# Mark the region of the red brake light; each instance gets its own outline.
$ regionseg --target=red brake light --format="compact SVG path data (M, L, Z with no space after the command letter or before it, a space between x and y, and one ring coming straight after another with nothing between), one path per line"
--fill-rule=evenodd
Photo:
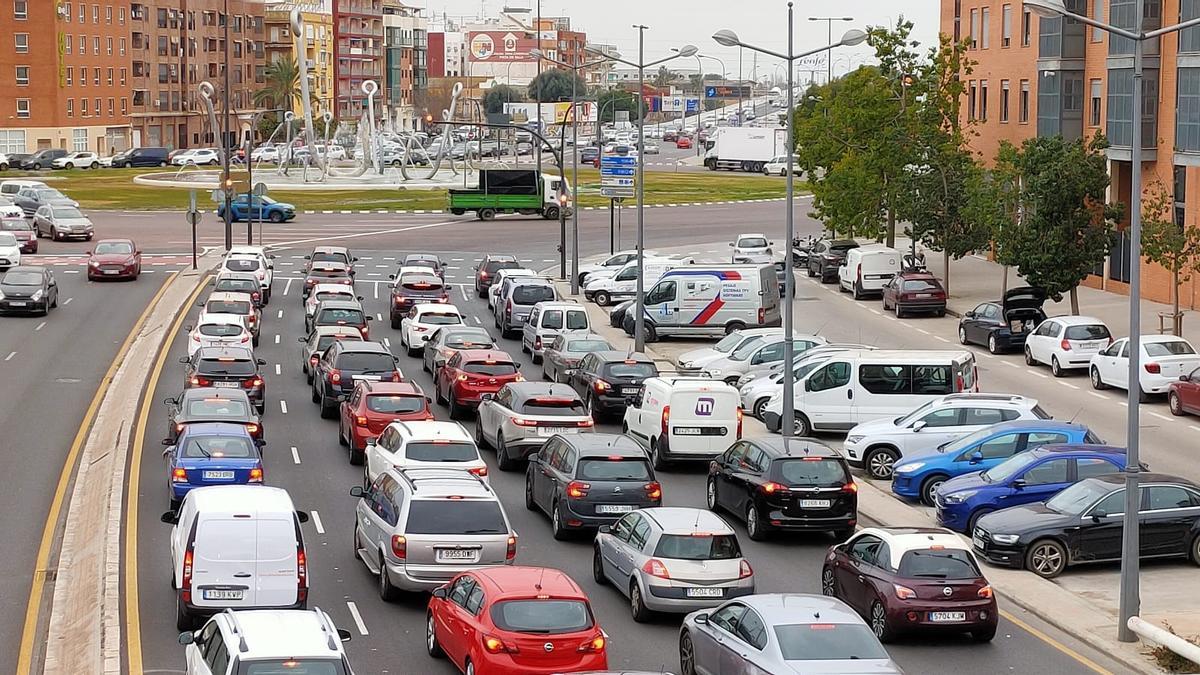
M531 420L518 417L512 417L511 419L512 423L518 426L529 427L535 427L539 425L535 420Z
M193 565L194 555L191 546L185 553L183 564L181 589L183 601L191 601L191 589L193 570Z
M263 381L261 377L256 377L249 379L244 382L244 386L247 388L254 388L259 387L263 385Z
M514 654L519 652L515 645L510 645L498 638L491 636L485 636L483 639L483 645L486 651L493 654L504 653Z
M570 481L566 487L566 493L569 499L580 499L586 497L590 488L590 484L579 481Z
M366 416L360 415L355 415L355 424L358 426L367 426L368 420Z
M761 491L768 495L772 494L788 492L789 488L786 486L776 482L767 482L760 486Z
M857 485L853 480L842 487L842 491L848 493L857 493L858 489Z
M304 602L307 598L307 556L302 544L297 546L297 599Z
M670 579L670 575L664 564L659 560L655 558L651 558L641 567L642 571L653 576L664 579Z
M483 467L478 467L469 469L469 473L477 476L484 477L488 476L488 470L486 466L481 466Z
M900 599L911 599L916 597L916 592L907 587L897 584L893 584L895 595Z
M507 542L506 560L510 561L514 559L517 551L517 537L509 535ZM486 468L484 474L486 476Z
M1070 341L1064 338L1060 343L1061 349L1065 351L1070 351L1071 349Z
M604 380L596 379L592 385L594 390L598 393L604 393L604 392L612 389L612 385Z
M606 638L601 634L581 644L577 651L582 652L603 652L606 646Z
M662 493L661 484L656 481L648 482L644 487L648 498L657 501L662 499Z
M757 313L758 322L760 325L765 323L765 308L759 306Z
M992 587L989 585L985 585L977 591L977 596L981 598L985 598L989 599L993 597L994 593Z
M249 475L249 482L254 483L262 483L264 477L262 468L251 468Z
M742 437L743 429L743 420L744 414L742 409L740 406L737 408L736 419L736 438L739 439Z
M1144 364L1144 367L1147 372L1153 374L1157 374L1161 373L1161 366L1157 363L1152 362Z
M254 435L259 433L259 426L256 424L247 424L246 427L248 433Z
M175 468L172 472L172 481L175 483L186 483L188 480L186 469L182 468Z
M739 578L745 578L749 577L753 575L753 571L749 563L744 559L740 560L739 573Z
M663 408L661 415L661 431L664 435L668 434L670 413L670 406L666 404Z
M342 378L340 370L332 370L330 373L330 379L333 384L340 384Z
M391 544L393 555L400 560L406 559L406 545L407 547L406 537L402 535L393 535L391 539Z

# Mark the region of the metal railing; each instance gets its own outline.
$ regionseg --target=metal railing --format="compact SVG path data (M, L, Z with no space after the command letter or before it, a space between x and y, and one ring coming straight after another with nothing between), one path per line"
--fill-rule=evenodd
M1200 646L1193 643L1157 625L1148 622L1137 616L1131 616L1127 622L1128 628L1142 638L1159 645L1184 658L1200 665Z

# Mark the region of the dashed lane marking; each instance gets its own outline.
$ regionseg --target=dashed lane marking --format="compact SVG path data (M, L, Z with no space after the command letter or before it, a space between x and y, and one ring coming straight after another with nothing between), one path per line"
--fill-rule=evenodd
M1010 361L1004 360L1000 361L1000 363L1012 368L1019 369L1018 365Z
M357 608L356 604L352 601L347 601L346 603L358 630L363 637L370 634Z
M280 344L280 336L281 335L277 334L274 337L274 343L276 344Z
M276 363L274 367L275 369L275 374L280 376L281 372L281 368L280 364Z
M290 449L294 463L297 464L301 464L301 460L298 451L297 447L293 446Z
M40 331L46 324L45 320L36 326L34 330L36 331Z
M1073 384L1066 382L1060 382L1060 384L1064 386L1073 389L1078 390L1081 388Z
M74 297L70 298L67 298L63 303L64 307L66 305L68 305L72 302L73 298Z
M1172 421L1172 418L1157 412L1150 412L1149 414L1154 417L1160 419L1164 421Z
M289 278L286 282L283 293L285 296L289 294L290 289L293 279Z
M287 414L288 411L286 401L281 399L279 402L282 415L283 414Z
M284 314L284 310L280 309L277 313L277 318L282 319Z
M1091 396L1104 400L1108 400L1108 397L1104 395L1097 392L1091 391L1093 392L1088 392Z
M4 360L9 361L14 358L17 353L16 351L12 351Z
M325 534L325 530L319 514L315 509L310 512L316 531L317 530L318 534Z

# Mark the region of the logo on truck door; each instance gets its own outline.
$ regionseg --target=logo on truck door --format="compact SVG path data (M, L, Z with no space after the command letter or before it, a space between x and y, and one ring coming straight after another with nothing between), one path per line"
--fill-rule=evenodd
M711 416L715 407L715 402L714 398L702 397L697 399L695 410L695 414L698 416Z

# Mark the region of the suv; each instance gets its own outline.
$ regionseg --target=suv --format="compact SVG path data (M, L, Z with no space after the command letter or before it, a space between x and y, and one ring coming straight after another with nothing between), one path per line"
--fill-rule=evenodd
M574 390L563 384L539 382L511 382L494 394L483 393L477 412L476 438L481 446L495 446L498 466L502 471L514 469L518 462L537 450L552 436L594 431L594 423L586 407Z
M368 488L380 474L391 468L403 469L430 468L461 470L487 479L488 470L474 441L462 425L456 422L436 421L431 417L425 420L394 422L386 426L378 438L368 442L366 452L363 485Z
M323 245L314 247L312 252L304 257L309 267L318 262L332 262L344 264L352 268L354 263L359 259L352 255L348 248L340 246Z
M258 367L267 363L264 359L256 359L251 349L240 347L201 347L190 357L181 357L180 362L184 364L184 389L197 387L242 388L253 403L260 415L265 411L265 384Z
M485 298L498 270L503 269L514 269L523 267L513 255L486 254L475 268L474 288L478 298Z
M523 327L535 305L544 302L552 302L558 298L552 281L542 278L525 278L519 277L504 282L499 292L494 309L495 325L501 332L503 337L510 338Z
M27 170L39 170L52 167L53 160L65 157L70 153L64 149L44 149L35 153L20 163L19 168Z
M117 154L112 157L111 167L116 168L145 167L166 167L168 163L168 149L160 147L144 147L142 148L134 148Z
M566 380L586 402L593 418L599 420L603 414L621 415L639 392L644 380L659 375L655 362L644 354L634 352L612 351L596 351L585 355Z
M352 639L349 631L336 628L328 614L318 608L310 610L227 610L213 616L198 631L181 633L178 640L185 648L186 675L223 675L228 667L230 673L295 671L328 673L332 675L349 675L352 670L341 643Z
M254 274L259 281L263 295L262 304L268 304L271 298L273 279L273 260L275 256L264 253L262 247L244 246L235 246L227 254L222 264L223 269L236 272L248 272Z
M321 416L330 420L337 414L339 400L350 395L354 390L357 380L403 382L403 376L397 365L398 360L383 344L376 342L334 340L313 367L312 401L319 404Z
M510 268L500 268L492 277L487 292L487 302L489 310L494 313L499 303L498 298L501 290L504 286L504 281L512 277L535 277L537 273L528 268L520 267L512 267Z
M460 573L485 567L512 564L517 551L517 538L498 496L482 477L454 469L391 469L379 475L369 488L352 487L349 494L357 498L353 553L378 579L379 596L385 601L396 601L400 591L432 591Z
M301 296L302 302L306 302L316 285L337 284L348 286L353 286L354 280L354 272L351 267L343 263L324 261L309 264L305 272L304 282L301 288Z
M465 412L478 406L484 394L494 394L507 383L523 380L518 364L506 353L496 348L483 349L460 349L450 356L443 367L437 370L434 376L435 399L440 404L447 405L450 418L455 419Z

